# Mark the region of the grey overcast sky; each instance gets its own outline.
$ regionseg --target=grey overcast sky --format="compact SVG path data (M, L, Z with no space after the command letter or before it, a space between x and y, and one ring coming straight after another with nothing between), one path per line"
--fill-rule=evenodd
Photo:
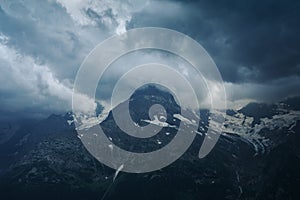
M251 101L260 101L271 102L280 100L290 96L300 95L300 1L282 0L222 1L210 0L204 1L138 0L73 0L32 0L28 1L14 0L0 0L0 110L3 116L24 116L35 117L44 116L51 113L63 112L71 109L71 96L74 79L82 61L89 52L100 42L114 34L119 34L133 28L151 26L169 28L185 33L200 43L207 51L215 61L225 82L229 106L242 104Z

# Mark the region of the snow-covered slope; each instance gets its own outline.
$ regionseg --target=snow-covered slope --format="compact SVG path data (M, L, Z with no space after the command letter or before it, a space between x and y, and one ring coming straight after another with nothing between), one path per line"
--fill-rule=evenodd
M224 127L224 134L229 136L233 134L238 135L243 139L252 144L256 152L255 155L259 154L263 154L276 146L278 142L278 137L284 137L292 133L294 133L293 129L300 120L300 111L296 111L288 109L287 110L287 106L281 103L282 104L276 104L276 114L272 116L260 118L255 124L254 121L254 117L247 116L241 112L237 111L232 111L231 115L227 115ZM259 106L259 104L256 105Z

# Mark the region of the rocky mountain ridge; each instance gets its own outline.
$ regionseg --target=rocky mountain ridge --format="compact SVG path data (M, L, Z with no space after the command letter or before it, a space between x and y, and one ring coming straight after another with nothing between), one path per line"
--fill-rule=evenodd
M206 134L209 121L209 110L200 110L200 122L196 137L193 143L186 153L178 160L169 166L158 171L142 174L119 173L116 178L116 171L101 164L85 149L75 128L71 112L61 115L52 115L46 119L16 130L12 136L0 146L1 162L0 192L4 199L15 199L19 198L28 199L63 199L67 198L78 199L197 199L249 199L298 199L300 195L296 188L300 183L299 169L300 165L300 140L299 129L300 111L283 102L271 105L253 103L238 111L228 110L223 132L217 144L209 155L202 159L198 159L199 148ZM161 132L148 140L134 141L119 130L111 116L104 120L101 124L107 135L117 145L125 149L140 152L154 150L168 144L176 134L179 122L190 123L181 117L175 101L163 91L150 90L146 92L141 91L132 97L132 106L131 116L140 127L144 124L151 123L162 128ZM161 124L160 117L150 119L146 112L149 106L156 103L167 104L169 113L165 122ZM220 127L212 121L213 125L216 129Z

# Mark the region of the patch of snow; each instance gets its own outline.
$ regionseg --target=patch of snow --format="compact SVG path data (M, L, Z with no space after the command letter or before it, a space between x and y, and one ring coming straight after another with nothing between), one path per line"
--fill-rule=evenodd
M204 134L200 133L202 132L196 131L196 134L198 134L202 136Z
M89 129L94 126L99 124L106 119L109 114L109 113L111 110L111 106L106 104L105 102L100 102L100 103L103 107L103 111L96 117L92 116L88 116L83 114L74 115L74 121L77 122L77 126L76 130L85 130Z
M120 165L118 169L116 170L113 180L114 182L119 173L124 167L124 164L123 164L121 165Z
M73 122L74 124L74 120L67 120L67 122L70 126Z
M81 125L77 126L76 130L86 130L94 126L99 124L102 121L97 117L90 117L84 116L80 118L80 124Z
M171 125L166 122L164 122L160 121L156 115L154 116L154 120L140 120L151 124L152 124L162 127L169 127L176 128L176 127L175 125Z
M160 116L160 118L159 116L160 120L166 121L166 117L164 116Z
M287 128L288 130L292 132L292 129L296 126L296 122L300 120L300 111L289 111L285 110L276 115L271 118L261 118L259 123L253 127L252 125L254 118L246 116L241 113L238 113L233 116L226 116L226 122L225 120L226 128L224 129L225 135L229 133L231 134L235 134L240 136L253 146L255 152L254 156L260 154L264 154L268 149L272 142L269 138L265 138L264 136L260 135L261 129L266 129L271 130ZM212 127L218 129L215 124L212 120Z
M196 123L194 123L188 119L179 114L174 114L173 117L178 119L185 123L190 125L194 124Z

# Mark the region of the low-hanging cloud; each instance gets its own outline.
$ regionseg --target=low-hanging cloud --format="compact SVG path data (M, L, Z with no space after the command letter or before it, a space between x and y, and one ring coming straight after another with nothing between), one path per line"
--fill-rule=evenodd
M51 71L47 65L40 64L32 57L22 54L15 49L6 45L9 39L9 38L2 34L0 44L0 53L2 56L0 57L1 71L0 81L1 101L2 104L1 109L3 110L8 109L8 111L12 109L17 110L30 110L28 109L38 110L41 108L45 111L58 111L62 109L70 108L72 90L70 86L71 85L67 80L59 81Z

